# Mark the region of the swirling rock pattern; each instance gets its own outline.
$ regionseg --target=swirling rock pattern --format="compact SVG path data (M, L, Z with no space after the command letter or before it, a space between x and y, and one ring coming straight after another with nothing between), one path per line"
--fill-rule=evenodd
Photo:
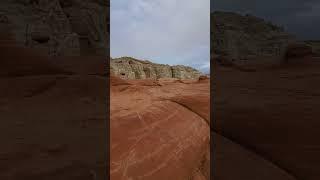
M127 81L114 77L111 86L111 117L110 121L111 139L111 163L110 172L112 180L149 179L159 180L168 179L184 180L191 179L209 179L210 166L209 145L210 128L209 103L209 81L196 81L190 82L178 81L171 81L151 83L145 80L135 80Z

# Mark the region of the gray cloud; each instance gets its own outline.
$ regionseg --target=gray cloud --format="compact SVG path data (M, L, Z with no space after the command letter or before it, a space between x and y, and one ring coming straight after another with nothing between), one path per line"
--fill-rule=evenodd
M204 67L208 64L210 55L210 1L208 0L120 0L111 0L111 50L111 57L128 56L144 59L149 59L159 63L170 64L178 64L191 65L197 68Z
M273 22L276 24L284 26L286 30L296 35L301 39L320 39L320 2L317 0L267 0L269 1L261 0L243 0L239 1L227 0L211 0L211 11L220 10L237 12L242 13L248 13L264 18Z

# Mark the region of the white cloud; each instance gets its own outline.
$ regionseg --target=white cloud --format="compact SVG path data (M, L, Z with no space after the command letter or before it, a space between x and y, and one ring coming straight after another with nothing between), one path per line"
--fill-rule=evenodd
M111 0L111 57L128 56L144 59L149 59L158 63L173 64L181 64L192 65L195 67L200 66L209 62L210 50L210 0Z

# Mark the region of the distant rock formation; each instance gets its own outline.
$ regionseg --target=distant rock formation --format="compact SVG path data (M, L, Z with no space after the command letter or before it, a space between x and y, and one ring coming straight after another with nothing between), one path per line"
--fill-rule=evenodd
M0 3L0 24L6 24L14 29L15 38L21 45L41 50L51 56L105 55L107 48L109 36L109 20L108 16L109 6L108 1L92 0L6 0L2 0Z
M148 61L144 61L136 59L129 57L122 57L120 58L111 59L110 66L110 72L114 75L120 77L124 79L152 79L167 78L190 79L198 79L202 74L197 70L193 68L186 66L181 65L171 66L162 64L158 64Z
M318 40L311 40L309 41L305 41L305 43L309 45L312 49L313 56L320 57L320 41Z
M304 53L308 49L305 44L298 42L294 36L284 31L284 29L262 19L249 15L241 15L230 12L224 12L216 11L211 14L211 38L212 46L211 53L213 58L223 61L225 60L232 64L242 62L247 62L253 60L264 60L268 59L279 60L286 60L287 51L290 46L299 43L299 46L294 46L302 48Z

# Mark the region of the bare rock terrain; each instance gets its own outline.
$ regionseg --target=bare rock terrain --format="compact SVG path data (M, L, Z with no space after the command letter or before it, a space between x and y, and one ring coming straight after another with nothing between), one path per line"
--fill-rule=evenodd
M179 65L171 66L162 64L158 64L147 61L140 60L129 57L124 57L120 58L116 58L111 60L110 66L110 70L113 75L126 79L155 79L166 78L189 79L197 79L203 74L195 69L187 66Z
M213 170L214 178L221 180L239 179L262 180L315 180L320 178L320 150L320 144L318 140L320 124L318 120L320 115L319 106L320 99L319 86L320 75L319 42L315 41L298 42L292 35L285 32L282 28L257 17L226 12L214 12L212 16L212 41L213 45L212 54L213 69L211 94L213 101L213 112L212 116L213 132L213 144L211 153L215 167Z
M29 47L45 53L50 56L80 56L105 55L107 48L109 36L109 21L108 17L109 13L109 5L107 1L93 0L88 0L84 1L80 0L4 0L0 2L0 26L4 24L10 25L13 30L15 40L21 45L25 47Z
M307 43L298 41L295 36L287 32L283 28L265 20L248 14L246 16L231 12L216 11L211 14L211 38L212 46L211 53L217 60L224 61L228 61L228 63L236 64L244 66L256 63L265 64L285 62L289 52L289 57L295 51L302 53L310 53L311 47ZM292 50L294 46L295 50Z
M210 97L209 90L210 84L208 79L197 80L192 82L178 81L176 79L142 80L124 80L117 77L111 77L111 117L110 121L111 137L111 168L110 166L111 179L146 179L161 180L166 179L185 180L189 179L200 180L210 180L210 155L209 151L210 131Z
M213 150L215 167L214 172L217 177L221 180L234 179L257 179L261 180L268 179L278 180L289 179L296 180L300 179L311 180L315 180L320 177L319 170L320 154L319 150L320 144L318 140L320 124L318 120L319 115L320 96L318 91L320 88L318 82L320 79L319 73L320 65L320 59L313 57L308 56L304 57L299 57L289 58L287 63L271 68L256 68L255 71L248 71L230 66L223 66L217 63L213 68L213 87L211 94L213 97L213 130L215 134L213 141L215 145Z
M106 163L107 159L106 153L107 145L106 132L107 108L106 93L108 89L107 78L104 71L105 57L93 56L68 58L64 57L50 57L36 49L22 46L15 40L15 34L8 32L0 35L0 52L1 56L0 67L0 112L1 122L0 139L1 143L0 154L0 180L9 180L43 179L48 180L64 179L73 180L105 179L108 167Z

